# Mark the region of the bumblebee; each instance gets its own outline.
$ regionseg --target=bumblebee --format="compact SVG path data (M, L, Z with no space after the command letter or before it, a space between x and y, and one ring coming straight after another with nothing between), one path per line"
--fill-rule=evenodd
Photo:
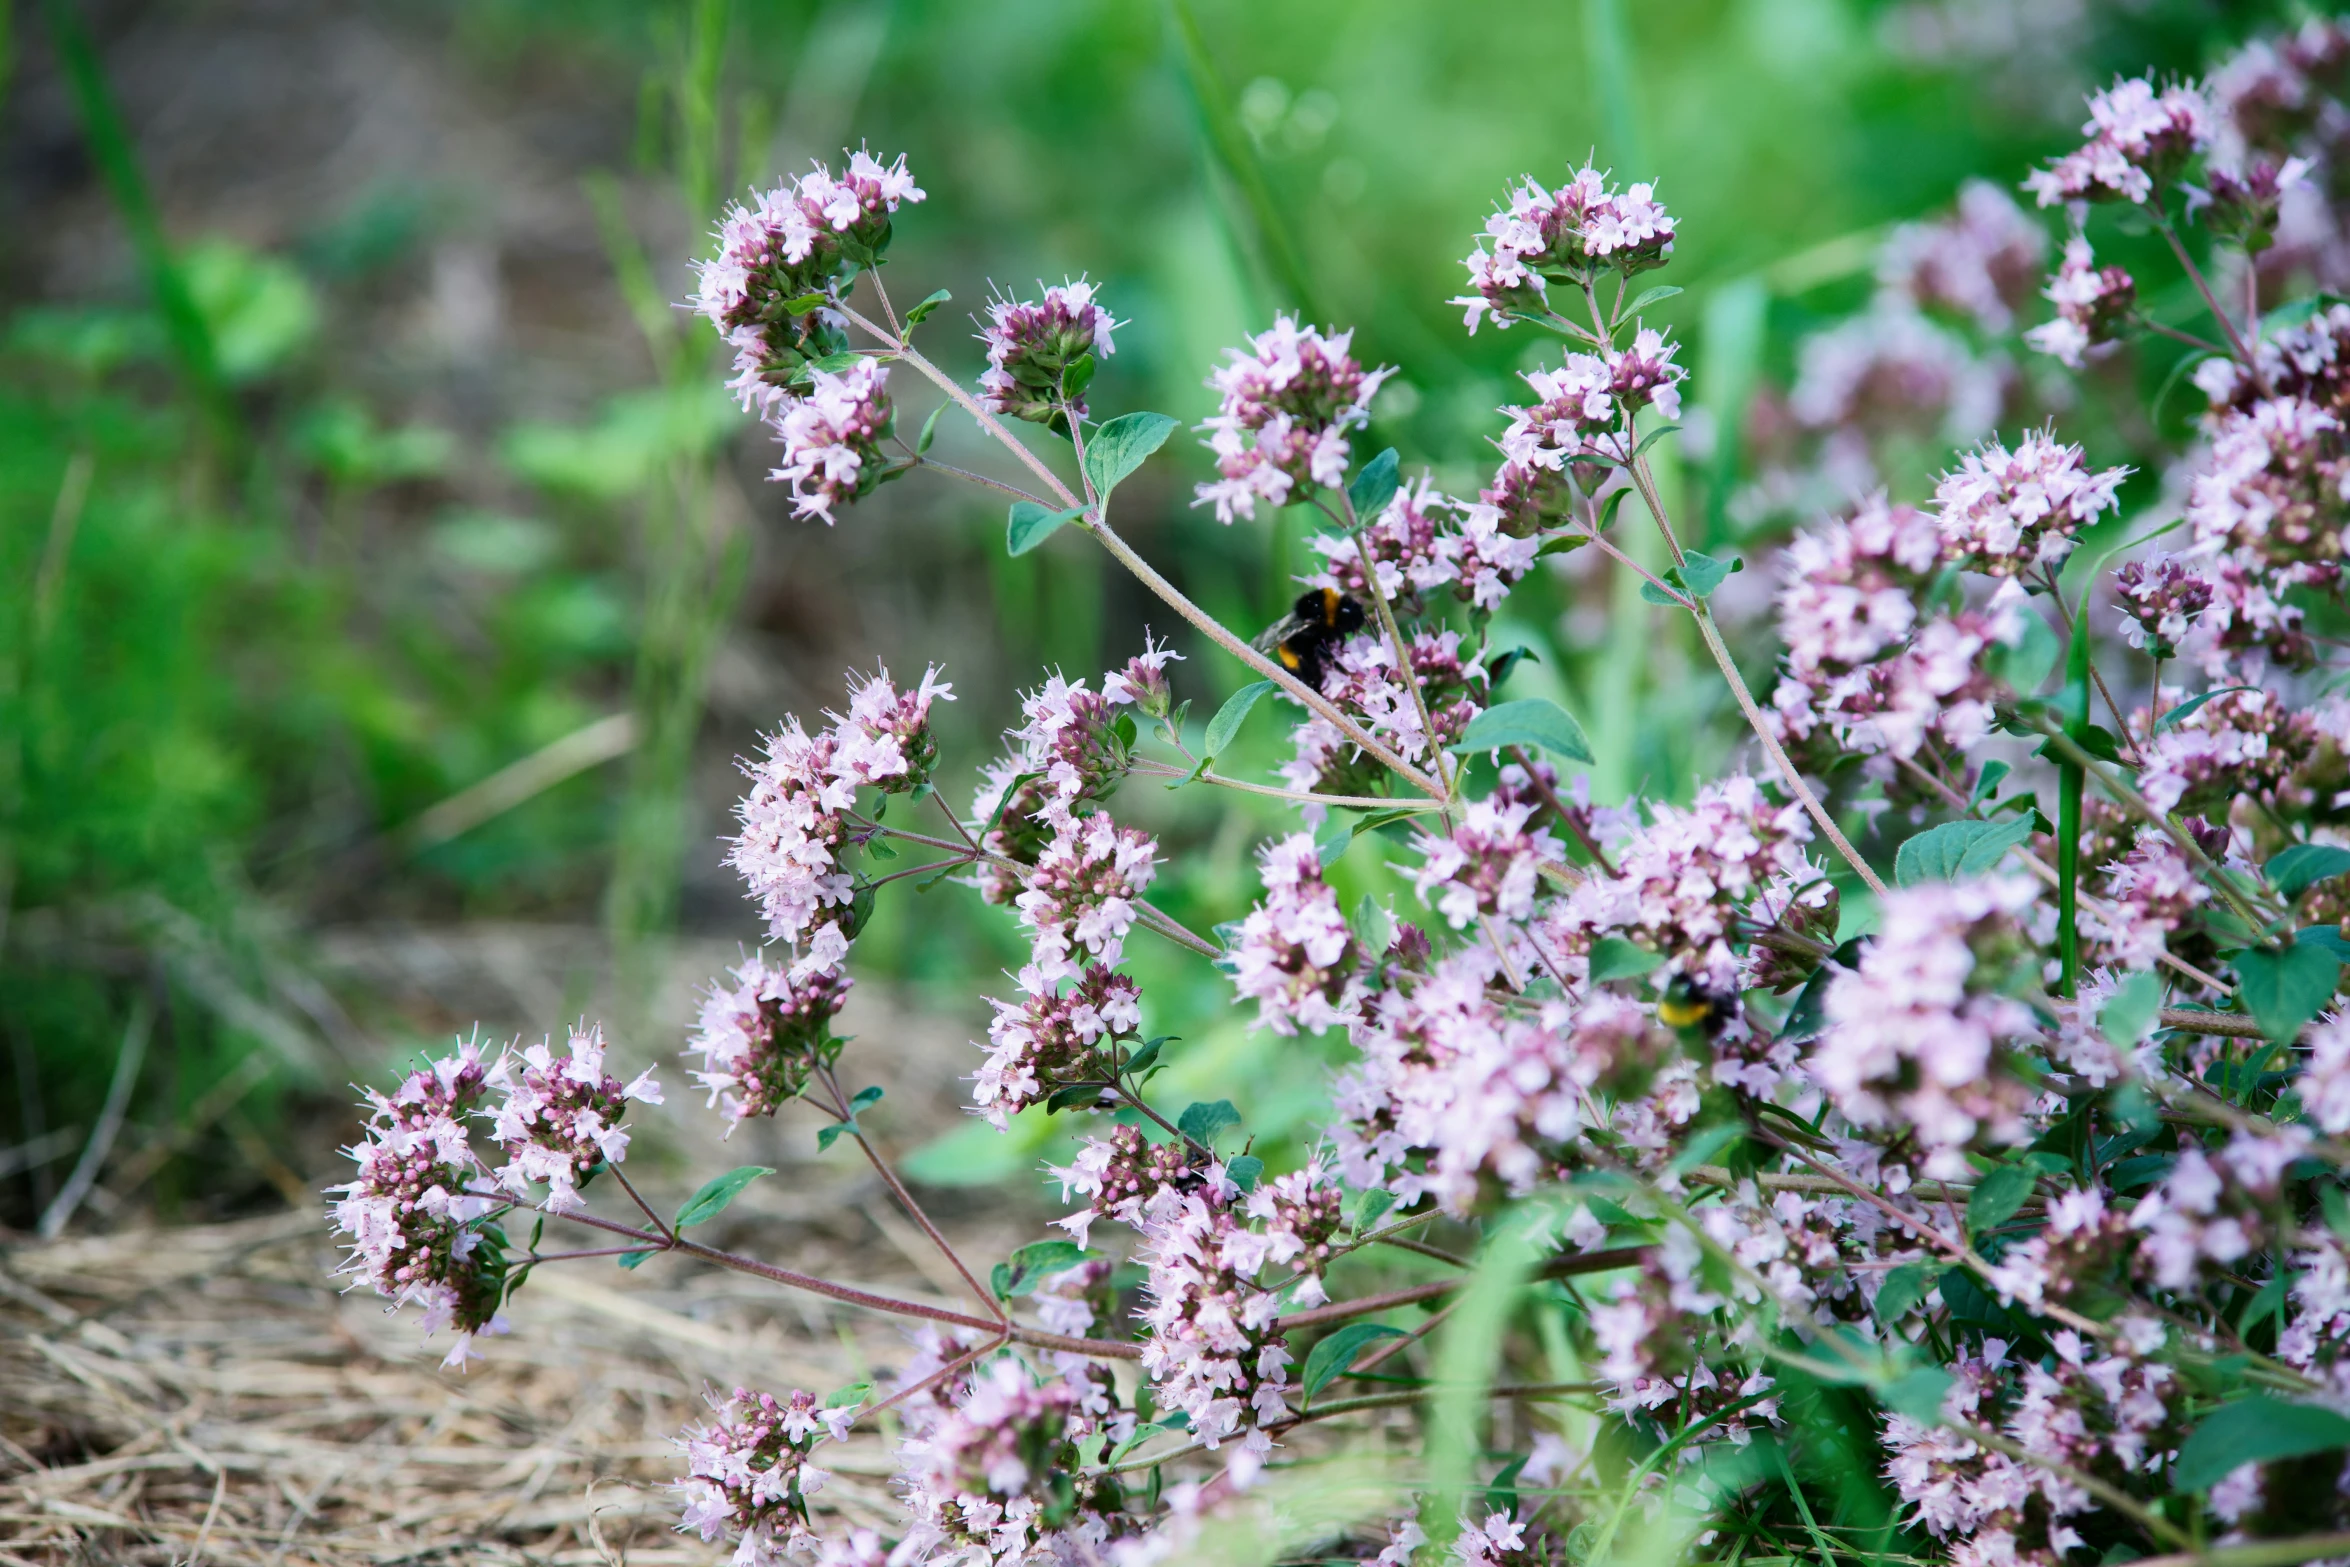
M1327 586L1302 593L1285 616L1257 636L1251 646L1273 658L1311 688L1319 691L1331 651L1365 625L1365 609L1358 599Z
M1727 1022L1735 1006L1735 993L1723 994L1694 984L1684 976L1676 976L1657 1003L1658 1021L1674 1029L1700 1029L1710 1038Z

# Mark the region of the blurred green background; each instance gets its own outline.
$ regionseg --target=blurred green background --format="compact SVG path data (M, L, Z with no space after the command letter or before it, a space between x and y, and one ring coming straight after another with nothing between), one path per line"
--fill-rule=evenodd
M718 389L712 333L677 307L720 201L860 141L908 157L930 200L901 216L889 277L905 299L949 287L931 351L975 376L966 321L989 290L1089 274L1124 321L1093 404L1201 416L1216 354L1287 307L1356 331L1359 353L1403 365L1373 438L1473 492L1518 370L1554 349L1528 332L1461 331L1459 257L1513 176L1559 181L1585 157L1656 184L1680 225L1665 319L1697 373L1689 431L1659 450L1695 532L1752 556L1784 519L1739 522L1751 399L1791 379L1803 334L1864 304L1887 225L1942 209L1971 172L2011 183L2073 134L2084 89L2126 69L2194 71L2283 8L2191 0L1563 0L1559 3L743 0L48 1L0 6L0 1097L0 1224L32 1227L99 1126L118 1126L88 1213L216 1214L315 1184L346 1118L344 1086L472 1024L542 1031L599 1004L638 1057L669 1054L688 1015L678 956L756 939L757 921L718 859L740 755L785 714L840 702L844 670L944 662L961 698L942 718L952 799L1047 666L1093 675L1175 625L1078 536L1007 560L998 505L924 476L889 487L831 528L795 522L765 475L769 444ZM1682 794L1736 744L1718 687L1663 619L1578 558L1574 573L1532 578L1507 605L1497 643L1534 649L1511 690L1564 699L1598 741L1597 793ZM1205 605L1247 630L1274 614L1303 551L1296 518L1225 529L1186 505L1203 454L1185 441L1121 491L1125 533ZM954 889L897 888L857 952L863 981L969 1034L986 1016L974 999L1020 951L1009 918ZM1251 1041L1207 968L1137 945L1154 1030L1195 1035L1178 1077L1256 1104L1255 1131L1297 1124L1317 1092L1316 1049ZM1141 784L1118 807L1170 846L1158 900L1200 930L1246 910L1253 845L1276 817ZM1241 675L1180 633L1179 691L1204 715ZM1029 1163L1034 1138L940 1159L967 1177ZM1267 707L1247 732L1246 767L1275 766L1285 745ZM1393 885L1362 849L1338 873L1350 895ZM940 455L986 463L969 424L947 422ZM900 376L904 419L932 401Z

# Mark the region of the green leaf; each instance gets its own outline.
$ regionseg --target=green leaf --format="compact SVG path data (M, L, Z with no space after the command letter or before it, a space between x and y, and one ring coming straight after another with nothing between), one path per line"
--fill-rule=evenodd
M876 1084L859 1091L850 1101L850 1114L854 1117L884 1097L884 1089Z
M1561 758L1589 763L1595 760L1580 724L1558 704L1538 697L1495 704L1470 721L1460 740L1447 749L1456 754L1473 754L1517 745L1539 747Z
M836 1408L860 1405L871 1392L873 1384L869 1381L859 1381L838 1388L825 1397L824 1408Z
M2244 1463L2274 1461L2350 1446L2350 1418L2317 1405L2288 1402L2256 1394L2212 1412L2192 1432L2181 1449L2172 1474L2173 1490L2183 1492L2206 1490Z
M1905 888L1927 881L1952 881L1985 874L1996 868L2009 850L2027 841L2035 825L2030 815L2020 815L2003 822L1966 820L1944 823L1907 839L1898 849L1895 862L1896 882Z
M2145 1039L2158 1019L2165 988L2159 976L2148 970L2131 975L2121 983L2099 1012L2098 1025L2105 1038L2118 1049L2128 1050Z
M795 298L787 302L785 308L788 314L795 317L807 315L826 303L827 297L823 292L813 292Z
M2263 873L2280 894L2288 900L2296 898L2311 885L2350 872L2350 850L2335 845L2295 844L2268 860Z
M1874 1311L1880 1323L1890 1327L1921 1304L1932 1287L1937 1269L1926 1264L1913 1262L1900 1265L1887 1273L1876 1296Z
M1017 501L1010 506L1007 533L1007 546L1009 555L1018 556L1031 551L1063 526L1083 515L1085 508L1081 506L1052 512L1032 502Z
M1970 1231L1978 1236L1999 1226L2011 1218L2032 1194L2036 1180L2034 1170L2024 1164L2001 1166L1986 1173L1977 1181L1968 1203L1968 1224Z
M1066 1240L1050 1240L1026 1245L1015 1252L1008 1262L996 1265L991 1281L999 1298L1007 1300L1031 1294L1044 1279L1088 1260L1085 1250Z
M2022 697L2036 694L2054 670L2063 651L2063 644L2055 632L2038 613L2027 613L2023 617L2023 634L2018 644L1994 646L1987 660L1991 672Z
M917 456L926 455L934 441L940 419L948 407L952 406L951 401L941 401L926 419L916 441L915 450Z
M1929 1427L1940 1424L1944 1398L1955 1380L1952 1374L1938 1366L1926 1365L1917 1367L1877 1388L1877 1397L1888 1409Z
M1045 1107L1048 1115L1091 1104L1099 1100L1102 1090L1099 1084L1083 1083L1065 1086L1055 1091L1048 1099Z
M1263 1160L1251 1155L1239 1155L1226 1162L1226 1175L1244 1193L1253 1191L1263 1173Z
M1382 451L1363 466L1349 487L1348 494L1357 522L1367 523L1384 511L1398 490L1400 461L1397 451L1392 447Z
M679 1231L705 1222L723 1212L749 1184L760 1177L776 1173L773 1167L739 1166L713 1179L702 1187L678 1210L673 1227Z
M1403 1330L1384 1324L1357 1322L1342 1327L1317 1342L1307 1356L1302 1373L1303 1401L1308 1404L1324 1387L1347 1371L1364 1348L1379 1340L1405 1336Z
M1656 285L1644 291L1634 299L1627 308L1630 313L1636 314L1650 305L1681 294L1684 289L1673 285Z
M2342 961L2324 947L2297 942L2278 951L2254 949L2239 952L2233 960L2245 1004L2270 1041L2287 1045L2335 994Z
M1208 724L1203 749L1205 755L1211 759L1219 755L1229 746L1249 712L1261 698L1277 689L1276 682L1269 680L1259 680L1241 688L1223 703Z
M1983 764L1969 801L1970 807L1980 805L1982 801L1991 797L1999 785L2010 773L2011 767L2006 761L1992 760Z
M1730 574L1744 569L1743 560L1735 556L1719 559L1697 551L1688 551L1684 558L1684 564L1667 569L1662 579L1670 589L1700 600L1710 597ZM1644 580L1639 591L1646 602L1666 606L1677 606L1680 602L1672 594Z
M1148 1040L1128 1058L1125 1069L1128 1075L1139 1077L1151 1071L1167 1043L1178 1042L1181 1036L1163 1035Z
M2212 689L2182 703L2160 716L2155 725L2156 734L2166 732L2176 727L2197 711L2206 703L2219 696L2236 692L2253 691L2257 687L2238 685Z
M1216 1134L1223 1129L1240 1124L1240 1116L1229 1099L1210 1102L1195 1102L1184 1110L1178 1120L1178 1130L1186 1137L1204 1146L1211 1145Z
M1650 432L1640 440L1633 452L1633 457L1637 458L1664 436L1678 432L1681 427L1677 424L1665 424Z
M622 1269L633 1270L641 1266L644 1261L657 1254L654 1250L647 1249L626 1253L618 1258L618 1264Z
M1734 555L1722 560L1696 551L1688 551L1685 557L1685 564L1680 570L1680 583L1699 599L1709 598L1728 576L1744 569L1744 560Z
M1630 941L1619 937L1602 937L1595 942L1589 957L1589 982L1596 985L1620 979L1637 977L1653 971L1665 961L1662 955L1645 949Z
M950 301L952 297L948 290L942 288L933 292L909 310L904 323L908 329L920 324L939 306Z
M1497 655L1488 663L1488 691L1496 689L1501 685L1521 662L1540 663L1540 658L1529 648L1517 645Z
M817 1135L819 1151L827 1151L843 1133L855 1130L857 1124L853 1118L829 1124L819 1129Z
M1099 426L1087 442L1083 464L1097 499L1105 505L1113 489L1164 444L1178 423L1173 417L1153 412L1139 412L1122 415Z
M1355 818L1333 809L1326 816L1314 839L1320 865L1325 871L1342 856L1356 834Z
M2340 928L2334 925L2314 925L2301 928L2296 937L2297 945L2314 946L2330 952L2340 961L2350 964L2350 938L2345 938Z
M1645 580L1640 584L1639 595L1644 602L1666 607L1686 607L1683 601L1671 591ZM1663 579L1673 587L1677 588L1678 571L1668 570Z
M1382 1187L1366 1191L1360 1202L1354 1224L1354 1230L1358 1235L1370 1233L1386 1213L1392 1209L1397 1200L1396 1194Z

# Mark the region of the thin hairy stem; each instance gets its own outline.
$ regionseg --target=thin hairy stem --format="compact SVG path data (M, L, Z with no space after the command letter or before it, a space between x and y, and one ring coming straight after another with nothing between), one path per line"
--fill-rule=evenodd
M1692 612L1709 650L1723 674L1748 721L1784 781L1840 855L1872 892L1881 897L1888 892L1884 882L1857 852L1801 776L1765 720L1717 630L1708 607L1700 602Z
M2265 928L2272 916L2263 914L2239 891L2232 879L2195 842L2192 835L2172 822L2169 817L2098 759L2088 753L2059 727L2042 718L2037 725L2048 737L2049 748L2099 782L2111 798L2163 833L2210 886L2221 895L2236 915L2256 931Z
M922 1380L893 1394L881 1402L859 1410L855 1424L861 1424L866 1420L926 1391L980 1358L1001 1348L1010 1341L1008 1334L1000 1333L989 1341L956 1357Z
M1185 779L1256 795L1299 803L1338 807L1416 812L1442 811L1445 807L1443 800L1418 800L1376 796L1334 795L1285 788L1235 779L1209 771L1198 773L1149 760L1137 760L1136 768L1153 776Z
M1214 643L1280 687L1339 730L1348 741L1434 800L1447 800L1445 789L1376 738L1321 693L1257 650L1190 601L1129 546L1104 521L1080 519L1077 525L1094 535L1119 562Z
M1952 1428L1966 1439L2018 1461L2029 1463L2054 1474L2096 1497L2134 1521L2152 1537L2172 1547L2193 1546L2192 1538L2124 1491L2093 1474L2037 1452L1998 1433L1967 1422L1952 1422Z
M514 1205L535 1213L639 1241L637 1249L672 1252L862 1308L994 1333L1000 1330L998 1322L921 1302L899 1299L790 1270L673 1235L669 1237L581 1212L557 1213L536 1205ZM1041 1348L1063 1350L1096 1358L1137 1359L1142 1347L1136 1344L1050 1333L1015 1325L1009 1331L1013 1341ZM504 1202L503 1193L468 1189L468 1194Z
M2180 240L2164 206L2165 193L2157 192L2152 214L2155 226L2164 237L2175 257L2222 329L2235 357L2256 380L2260 380L2257 362L2245 343L2232 319L2221 305L2200 269L2194 262Z
M618 1182L659 1233L666 1239L673 1238L672 1228L649 1205L629 1180L622 1167L616 1164L606 1164Z
M1378 575L1377 569L1350 495L1342 490L1339 494L1345 524L1356 545L1364 574L1366 590L1373 602L1382 631L1397 662L1397 672L1409 689L1436 776L1448 800L1453 797L1459 781L1458 771L1448 778L1433 716L1411 656L1411 647L1404 639Z
M830 1065L826 1064L817 1067L817 1074L832 1097L834 1111L891 1193L991 1316L998 1323L1008 1324L1010 1319L990 1291L983 1287L872 1143L856 1119Z
M2200 350L2226 357L2231 357L2231 351L2225 346L2195 334L2171 327L2149 317L2140 317L2140 324L2154 333Z
M1509 751L1527 775L1531 787L1559 821L1605 875L1612 880L1618 873L1597 841L1593 838L1578 816L1567 809L1551 786L1541 775L1523 746L1512 746Z
M935 470L941 473L1051 510L1056 509L1043 499L1024 489L979 473L941 462L926 456L915 456L913 460L914 465Z
M1908 757L1895 757L1896 762L1914 778L1932 790L1962 816L1980 819L1981 814L1974 804ZM2158 963L2221 994L2231 994L2235 988L2227 982L2166 951L2156 954ZM2020 844L2010 850L2026 868L2052 889L2060 884L2056 870ZM2083 894L2082 906L2110 920L2117 918L2117 912L2112 904Z
M1437 1298L1467 1286L1467 1279L1447 1279L1285 1314L1278 1319L1281 1332L1345 1321L1399 1307ZM1630 1246L1554 1257L1534 1271L1535 1278L1548 1279L1611 1271L1635 1265L1651 1249L1645 1246Z

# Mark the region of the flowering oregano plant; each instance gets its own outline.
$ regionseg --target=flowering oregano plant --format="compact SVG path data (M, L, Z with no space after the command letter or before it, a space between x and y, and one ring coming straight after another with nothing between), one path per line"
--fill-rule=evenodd
M1777 556L1770 689L1751 690L1712 601L1739 560L1696 550L1647 454L1678 413L1689 376L1637 280L1671 260L1676 228L1653 187L1589 168L1510 190L1466 260L1465 321L1558 338L1494 431L1499 463L1473 497L1405 477L1367 435L1390 367L1364 362L1349 331L1283 316L1214 369L1198 505L1233 527L1302 506L1320 528L1295 615L1252 640L1182 595L1114 530L1113 488L1168 437L1161 415L1098 416L1086 393L1120 323L1087 282L990 304L976 392L927 358L875 272L912 177L861 152L728 212L698 302L736 353L734 387L773 429L797 513L835 523L881 480L925 466L1011 494L1013 547L1074 528L1255 680L1200 736L1175 700L1162 643L1099 675L1045 677L963 812L949 799L929 719L947 684L852 676L844 711L767 737L729 849L772 943L711 990L692 1048L719 1132L801 1097L831 1113L971 1291L968 1307L903 1301L701 1245L686 1235L756 1172L736 1172L664 1220L625 1179L626 1113L660 1091L603 1074L600 1034L489 1056L472 1043L377 1095L336 1214L356 1279L456 1335L460 1363L535 1268L565 1257L684 1253L919 1324L889 1394L736 1389L685 1442L684 1528L736 1542L735 1562L1183 1562L1327 1430L1372 1410L1493 1406L1490 1444L1434 1418L1378 1508L1319 1535L1321 1556L1391 1563L1583 1563L1673 1520L1688 1548L2006 1564L2350 1560L2350 935L2350 697L2342 693L2350 307L2291 283L2350 274L2338 192L2350 186L2350 28L2317 21L2228 60L2205 82L2122 81L2092 98L2083 144L2022 184L2069 225L2060 245L1996 185L1886 243L1875 304L1802 346L1776 453L1741 507L1758 518L1845 487ZM1079 1117L1060 1230L979 1277L864 1136L834 1030L860 926L895 882L958 873L1029 940L972 1073L974 1113ZM1752 735L1752 763L1673 801L1595 802L1582 730L1555 703L1504 699L1491 615L1543 560L1592 546L1693 627ZM1157 1105L1147 1087L1166 1050L1126 956L1152 940L1216 965L1273 1041L1335 1031L1351 1046L1317 1140L1271 1171L1232 1104ZM2016 344L2078 369L2149 336L2180 343L2206 407L2159 494L2047 422L2001 425ZM1192 931L1150 901L1163 846L1118 813L1135 778L1279 801L1299 825L1258 845L1255 907L1216 933ZM827 1525L813 1452L887 1408L903 1423L903 1521L891 1532ZM2128 208L2162 237L2210 322L2169 322L2088 237L2097 206ZM891 380L932 388L998 443L1016 479L959 473L893 434ZM1292 707L1292 757L1272 783L1217 770L1239 718L1267 691ZM1408 891L1345 909L1329 871L1362 828ZM1899 420L1954 449L1941 474L1894 475ZM1376 1255L1415 1255L1424 1282L1365 1295L1349 1274ZM599 1231L604 1247L542 1253L549 1220ZM1653 527L1669 566L1652 571L1619 541Z

